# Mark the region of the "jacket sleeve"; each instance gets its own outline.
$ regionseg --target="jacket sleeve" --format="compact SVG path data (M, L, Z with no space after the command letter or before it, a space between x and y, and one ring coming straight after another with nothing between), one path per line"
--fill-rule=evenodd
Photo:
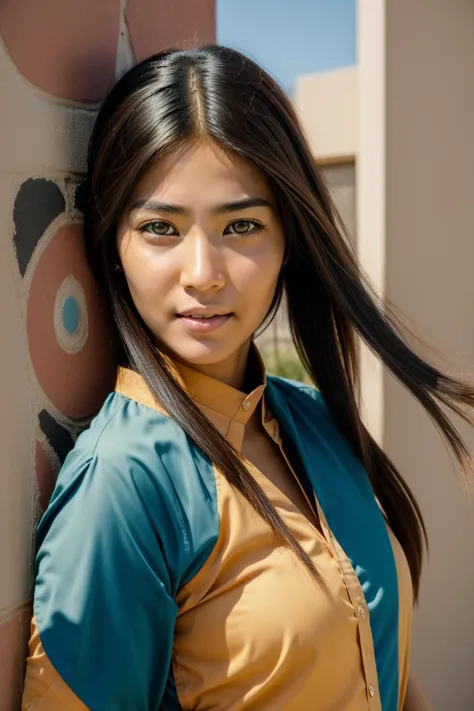
M78 711L157 711L170 679L171 655L177 607L174 598L176 583L165 559L165 550L183 548L179 540L180 529L174 525L167 500L167 491L162 488L156 470L159 460L152 467L122 453L118 441L115 448L86 455L78 448L70 454L61 472L52 501L38 528L34 610L35 618L26 678L23 709L31 707L43 711L73 710ZM52 682L38 684L40 678Z
M37 627L35 617L32 621L32 632L29 644L29 651L22 703L22 711L30 709L36 711L87 711L87 707L82 702L63 680L49 660L42 646Z

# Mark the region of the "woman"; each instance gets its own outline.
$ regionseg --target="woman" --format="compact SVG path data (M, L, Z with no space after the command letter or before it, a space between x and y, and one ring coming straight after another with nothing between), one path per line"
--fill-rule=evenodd
M430 708L409 669L412 605L418 591L425 533L419 507L402 478L362 425L357 402L357 332L430 413L460 460L468 462L466 449L436 401L458 412L474 403L473 389L441 374L416 356L397 334L395 321L370 291L340 229L339 222L288 98L259 66L233 50L210 46L196 51L164 51L136 65L119 80L102 106L90 142L84 231L90 262L112 313L116 329L119 365L117 386L65 462L49 507L39 525L34 614L23 707L37 710L150 711L177 709L327 711L423 711ZM252 336L274 314L285 292L294 341L316 388L265 375Z

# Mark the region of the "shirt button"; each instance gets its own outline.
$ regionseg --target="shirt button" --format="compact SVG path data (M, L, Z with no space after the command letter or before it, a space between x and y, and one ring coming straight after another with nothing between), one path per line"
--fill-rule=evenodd
M359 609L359 615L361 619L364 619L365 617L365 608L362 606L360 606Z
M251 405L251 401L247 400L245 400L242 406L244 410L248 411L250 409Z
M375 689L373 685L369 685L368 689L369 693L370 696L373 697L375 693Z

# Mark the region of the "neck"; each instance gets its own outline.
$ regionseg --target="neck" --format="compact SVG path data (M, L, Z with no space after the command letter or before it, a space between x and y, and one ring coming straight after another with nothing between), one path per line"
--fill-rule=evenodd
M180 361L185 365L194 370L243 392L247 392L247 384L248 378L247 367L248 363L250 346L250 341L240 348L238 352L234 353L227 358L216 363L206 364L197 364L184 361Z

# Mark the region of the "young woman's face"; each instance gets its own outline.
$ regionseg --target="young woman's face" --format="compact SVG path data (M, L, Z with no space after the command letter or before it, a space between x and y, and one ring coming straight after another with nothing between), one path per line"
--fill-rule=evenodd
M169 155L155 164L136 185L119 223L117 238L119 254L132 298L141 317L154 334L181 360L199 369L231 379L233 373L245 364L252 335L266 316L273 298L284 255L284 238L269 186L257 170L237 157L231 157L208 140Z

